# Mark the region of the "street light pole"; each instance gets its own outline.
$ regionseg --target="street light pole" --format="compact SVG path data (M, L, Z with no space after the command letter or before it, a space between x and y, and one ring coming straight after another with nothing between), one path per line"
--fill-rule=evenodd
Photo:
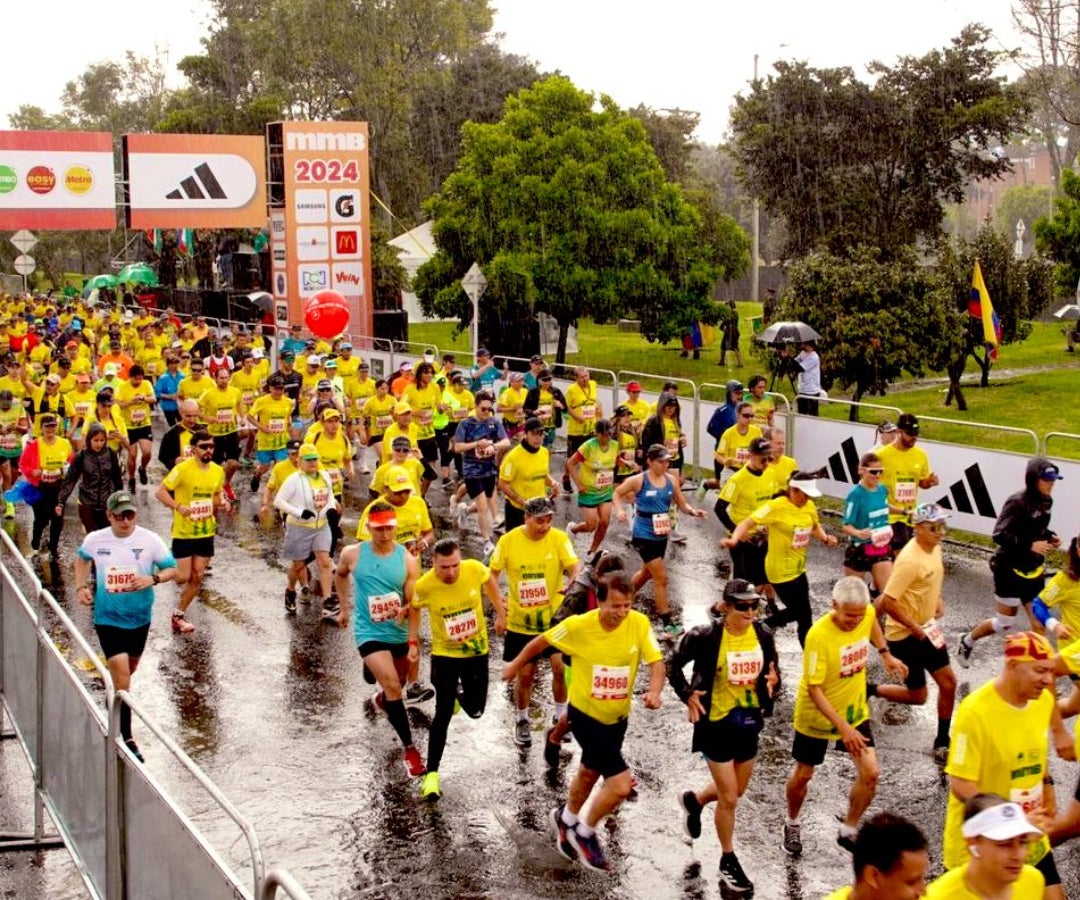
M755 196L752 202L752 265L751 300L755 302L759 300L759 286L760 218L759 198ZM754 53L753 79L755 83L758 79L758 63L759 55Z

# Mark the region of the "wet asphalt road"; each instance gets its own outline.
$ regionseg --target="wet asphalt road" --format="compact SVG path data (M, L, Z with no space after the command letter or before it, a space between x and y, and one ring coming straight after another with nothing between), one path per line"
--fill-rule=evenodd
M662 709L653 712L636 703L624 751L639 782L639 795L600 829L616 871L607 878L568 866L554 851L545 818L564 794L578 754L555 775L546 773L540 746L550 714L549 679L540 678L532 748L523 751L513 744L511 702L499 676L502 642L493 636L492 681L486 715L478 721L455 717L441 771L444 797L432 806L418 800L418 783L407 779L393 731L370 704L374 689L364 684L351 634L320 623L317 600L291 619L283 613L284 570L277 558L280 530L264 530L252 519L257 506L241 471L235 481L242 501L237 512L223 520L206 597L188 613L199 630L185 639L170 634L168 618L177 589L161 587L147 651L133 684L137 697L256 826L268 866L287 866L314 897L718 898L719 846L707 816L702 839L691 845L681 831L677 793L706 783L706 764L689 753L691 730L682 705L667 688ZM803 816L804 856L791 861L779 847L784 784L790 768L791 714L801 660L793 626L778 638L784 684L774 719L767 722L754 776L739 808L735 847L761 898L815 899L850 880L850 856L836 845L834 815L844 808L853 768L844 755L832 751L813 782ZM882 774L873 810L889 809L917 820L929 835L936 874L947 786L930 753L935 719L933 686L927 707L905 708L873 701L873 723ZM721 530L711 513L708 521L685 523L688 545L669 549L671 595L688 626L701 623L723 584L716 542ZM136 719L135 730L152 772L246 880L250 873L241 834ZM85 896L73 866L63 850L42 854L0 854L0 897L39 900ZM992 591L985 553L949 546L945 619L950 645L989 608ZM30 772L15 742L0 743L0 829L27 829L30 823ZM40 575L95 645L89 611L70 600L71 559L79 537L78 521L68 518L58 572L39 564ZM823 613L831 583L840 573L842 550L827 551L815 543L809 572L816 613ZM1001 644L990 638L979 644L972 669L959 671L962 695L996 674ZM139 493L140 523L167 535L169 515L144 488ZM1067 846L1056 852L1069 896L1080 896L1076 851ZM1052 761L1062 803L1076 781L1075 764ZM637 565L623 526L617 526L606 544ZM428 708L410 711L419 746L425 749ZM27 547L28 511L21 509L13 532L20 547ZM436 487L429 497L441 527L447 501ZM575 505L560 499L556 523L564 525ZM346 535L354 534L358 499L346 519ZM478 541L472 537L466 552L479 555ZM575 544L583 554L589 539L583 535ZM651 608L647 587L641 608Z

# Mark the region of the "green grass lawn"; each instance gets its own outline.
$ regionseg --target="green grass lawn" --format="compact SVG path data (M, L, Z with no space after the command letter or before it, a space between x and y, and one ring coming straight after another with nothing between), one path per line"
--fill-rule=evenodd
M967 412L944 406L946 384L922 384L907 376L885 397L866 398L870 402L930 417L1032 429L1040 438L1049 431L1080 432L1079 354L1066 353L1061 323L1034 323L1032 334L1024 343L1002 347L988 388L982 390L976 383L964 382ZM616 325L600 325L584 320L578 329L579 353L568 357L568 365L583 364L602 371L650 373L656 377L640 379L647 390L658 390L664 377L688 378L700 385L722 385L732 377L746 383L752 374L769 374L766 361L752 351L751 317L760 314L761 304L747 302L736 304L739 310L743 366L718 367L719 345L701 348L700 360L680 357L681 346L677 341L664 345L648 342L638 334L619 331ZM927 422L921 431L927 439L970 444L1029 453L1032 441L1000 430ZM455 336L452 323L411 324L410 341L435 344L440 350L470 351L468 331ZM1080 440L1054 440L1049 448L1053 455L1080 459ZM839 404L822 407L822 415L846 419L848 408ZM712 400L722 397L722 389L702 388L701 397ZM867 422L896 415L884 412L861 417ZM778 382L777 391L791 396L791 388ZM1054 366L1050 372L1013 371ZM976 374L979 368L969 359L967 373Z

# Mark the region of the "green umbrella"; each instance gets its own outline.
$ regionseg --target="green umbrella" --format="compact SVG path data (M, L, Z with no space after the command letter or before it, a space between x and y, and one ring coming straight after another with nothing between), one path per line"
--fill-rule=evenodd
M127 264L117 275L117 280L121 283L139 283L154 286L158 286L158 278L153 268L148 265L141 263Z
M120 283L116 277L110 274L99 274L89 279L84 285L84 289L96 289L116 287Z

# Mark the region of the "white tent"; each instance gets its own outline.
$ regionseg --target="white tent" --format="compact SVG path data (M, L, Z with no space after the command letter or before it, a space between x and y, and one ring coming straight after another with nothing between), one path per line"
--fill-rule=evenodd
M426 262L435 254L437 249L432 234L432 223L428 221L388 241L389 246L400 249L399 258L406 271L410 284L420 266ZM403 307L406 311L410 322L430 321L423 314L417 297L413 293L406 291L403 295Z

